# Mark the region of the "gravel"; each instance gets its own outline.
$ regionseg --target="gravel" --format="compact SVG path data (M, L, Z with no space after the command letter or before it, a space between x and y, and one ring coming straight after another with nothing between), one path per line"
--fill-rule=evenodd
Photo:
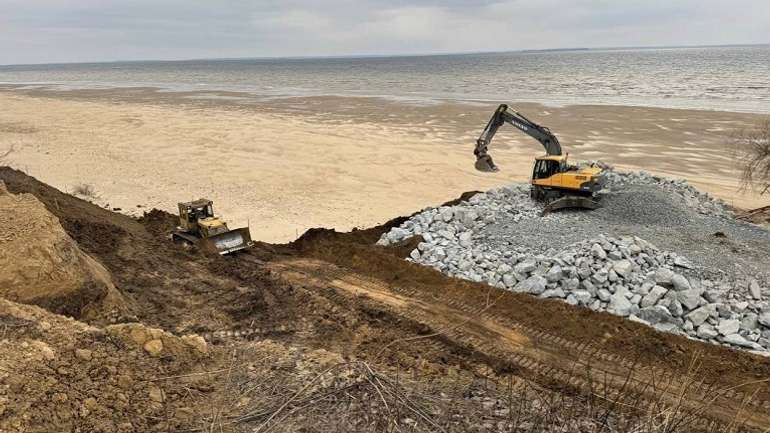
M424 240L406 259L432 267L451 276L489 284L500 288L547 298L559 298L571 304L616 314L663 330L714 343L770 354L770 277L770 230L734 219L729 206L680 180L667 179L640 172L619 172L608 169L605 173L605 187L600 196L602 208L592 211L564 211L541 216L542 206L529 198L529 184L514 184L479 194L459 205L426 209L382 236L378 244L389 245L420 234Z

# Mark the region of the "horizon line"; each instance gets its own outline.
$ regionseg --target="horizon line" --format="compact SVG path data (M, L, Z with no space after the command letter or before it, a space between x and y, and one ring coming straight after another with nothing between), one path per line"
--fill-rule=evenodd
M22 63L0 64L0 67L39 66L76 65L99 64L132 63L164 63L206 61L268 60L301 60L324 59L356 59L379 58L415 57L497 54L514 53L548 53L552 52L634 50L710 48L749 47L769 46L770 42L765 43L749 43L689 45L657 45L590 47L571 47L509 50L440 52L408 53L378 54L317 55L303 56L284 56L204 57L169 59L106 60L90 61Z

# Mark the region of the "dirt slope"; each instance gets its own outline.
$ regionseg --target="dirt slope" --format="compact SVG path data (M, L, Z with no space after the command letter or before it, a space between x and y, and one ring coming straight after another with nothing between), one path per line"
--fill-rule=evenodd
M684 405L694 412L701 410L705 401L709 401L709 412L701 415L705 419L728 420L749 400L746 423L759 427L770 425L770 403L767 399L767 388L754 385L728 390L734 385L754 381L759 377L766 377L768 362L753 364L749 359L737 376L735 365L715 370L714 358L700 358L707 367L699 366L697 384L690 382L689 364L678 368L659 361L665 356L679 362L688 360L666 350L665 343L657 345L658 355L628 357L630 351L641 348L628 344L624 347L611 343L612 332L606 331L604 340L595 344L585 338L571 338L570 333L551 333L536 325L530 326L518 321L509 300L497 293L488 293L487 299L482 302L452 295L451 290L439 297L408 281L387 282L345 270L323 261L303 259L291 259L274 264L276 270L288 281L300 282L320 290L331 287L342 296L365 297L387 308L395 315L409 318L426 327L422 356L440 356L443 347L431 345L438 340L466 349L465 359L478 359L492 366L499 375L507 374L533 381L553 391L596 392L596 382L601 378L603 387L635 389L640 405L645 399L654 400L662 398L674 402L685 393ZM380 352L381 356L389 356L386 345Z
M194 410L200 411L215 389L208 380L193 379L183 382L155 381L156 378L198 372L218 363L218 354L209 354L204 341L193 338L183 339L135 324L131 333L124 327L100 329L41 309L0 299L0 385L0 431L15 432L81 431L100 432L165 431L190 424L189 418ZM131 338L143 333L152 333L166 345L158 351L150 351Z
M739 214L738 218L751 222L755 224L762 225L770 227L770 206L765 206L755 209L746 211Z
M725 431L711 421L730 423L743 397L754 396L740 417L753 426L768 427L770 362L766 359L657 332L613 316L493 289L484 285L451 279L401 259L411 246L385 248L372 245L395 220L383 226L343 234L321 229L310 231L290 246L260 244L245 253L227 257L209 256L175 246L166 235L175 222L173 216L155 210L137 221L108 211L55 190L19 172L0 167L0 178L12 193L32 193L60 222L66 233L85 252L104 265L116 287L134 307L125 317L92 319L97 335L109 334L109 322L137 321L178 336L195 332L209 339L209 354L176 364L143 355L153 333L138 340L118 335L109 338L109 344L133 354L125 359L129 368L158 369L155 375L187 374L192 371L238 371L245 382L208 380L212 394L227 399L227 414L201 416L205 423L226 419L227 429L249 431L264 424L287 432L344 419L343 405L382 394L384 402L373 419L371 408L354 412L359 430L374 431L392 421L384 407L394 408L389 396L411 395L416 401L422 399L410 391L430 389L430 396L447 395L449 407L432 397L426 404L437 411L428 418L447 431L499 431L499 421L510 430L513 420L497 412L499 405L480 412L467 404L486 404L484 398L503 399L518 382L565 407L577 401L582 409L599 394L598 406L623 396L622 418L649 407L632 403L662 396L665 403L676 389L685 389L682 410L705 423L689 423L675 431ZM293 358L292 365L315 351L325 351L349 377L359 378L360 396L338 378L342 388L317 388L318 393L333 392L337 402L309 425L299 409L282 412L300 401L317 409L317 400L288 400L294 391L299 396L314 376L306 371L299 379L277 373L296 374L294 367L283 370L280 363ZM283 348L276 365L251 369L277 381L271 389L250 386L247 371L232 368L234 359L256 362L269 340ZM388 388L371 387L371 381L408 375L414 380L409 391L386 392ZM456 384L481 379L493 389L483 398ZM55 376L50 360L41 360L40 381ZM36 339L56 345L27 332L9 340L14 346ZM552 405L524 403L529 418L537 410L556 411ZM591 385L598 374L609 391L600 392ZM249 394L247 403L239 403L245 389L259 389L260 395ZM698 364L696 382L687 380L694 361ZM461 409L461 423L443 416ZM380 372L361 375L360 362ZM134 431L157 430L159 424L143 424ZM424 419L418 431L437 431ZM7 370L18 368L21 359L16 354ZM115 413L131 416L124 408L115 407ZM60 334L62 338L81 331L67 330ZM291 424L274 424L285 415ZM703 414L704 400L714 401ZM231 391L226 395L217 391L221 385ZM343 399L338 389L350 391ZM88 425L72 421L81 430ZM564 413L552 418L564 421Z
M126 308L124 301L114 286L107 270L93 258L82 252L76 243L65 233L58 220L31 194L12 194L7 191L4 184L0 182L0 268L0 296L10 300L41 305L53 311L77 317L84 316L93 318L102 313L116 315Z

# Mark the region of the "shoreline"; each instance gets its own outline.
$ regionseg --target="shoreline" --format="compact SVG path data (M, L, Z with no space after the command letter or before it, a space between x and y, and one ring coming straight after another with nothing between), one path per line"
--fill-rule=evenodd
M143 84L110 83L89 85L77 85L53 82L34 82L24 83L0 82L0 93L8 92L19 93L30 96L50 96L64 98L82 99L85 93L90 97L109 97L134 101L138 98L161 101L168 100L180 102L184 101L217 104L247 105L296 100L311 100L321 98L359 99L379 101L386 104L398 104L422 106L428 107L442 104L473 105L496 105L503 101L493 98L423 95L398 95L351 93L309 92L304 94L276 93L229 89L203 86L194 88L191 86L165 87ZM629 108L690 111L709 113L729 113L770 116L770 106L762 110L731 107L707 107L702 105L703 101L682 99L677 104L659 102L666 99L658 99L658 104L652 103L652 98L647 103L630 100L595 102L588 103L575 99L544 98L540 99L523 98L516 101L520 104L532 104L546 108L561 109L573 107L600 108L622 107ZM731 101L718 101L730 105Z
M489 149L502 172L490 175L473 170L473 143L497 104L479 105L449 103L421 106L364 98L326 97L284 99L251 104L183 99L180 94L110 90L35 93L0 90L0 103L9 109L0 114L0 156L11 150L3 161L67 192L82 184L92 185L101 197L97 202L136 215L153 207L174 212L177 202L205 196L214 200L217 212L236 226L251 225L253 238L273 242L290 241L310 227L332 227L343 230L374 225L391 217L444 202L464 191L483 190L528 179L533 157L543 152L537 142L513 129L502 129ZM640 170L683 179L741 209L767 205L767 200L751 194L737 194L737 179L730 149L725 148L726 133L768 118L757 114L633 107L584 106L548 107L530 102L515 105L530 118L551 128L560 138L566 151L578 159L601 159L622 170Z

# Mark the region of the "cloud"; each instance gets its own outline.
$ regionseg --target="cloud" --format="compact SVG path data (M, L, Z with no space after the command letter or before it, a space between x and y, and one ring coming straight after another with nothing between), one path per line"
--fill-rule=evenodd
M734 0L729 4L715 0L478 0L474 1L394 0L361 0L354 2L339 0L264 0L256 2L244 0L48 0L0 0L0 64L19 63L169 58L292 56L414 53L470 51L497 51L540 48L699 44L770 43L770 11L765 0Z

